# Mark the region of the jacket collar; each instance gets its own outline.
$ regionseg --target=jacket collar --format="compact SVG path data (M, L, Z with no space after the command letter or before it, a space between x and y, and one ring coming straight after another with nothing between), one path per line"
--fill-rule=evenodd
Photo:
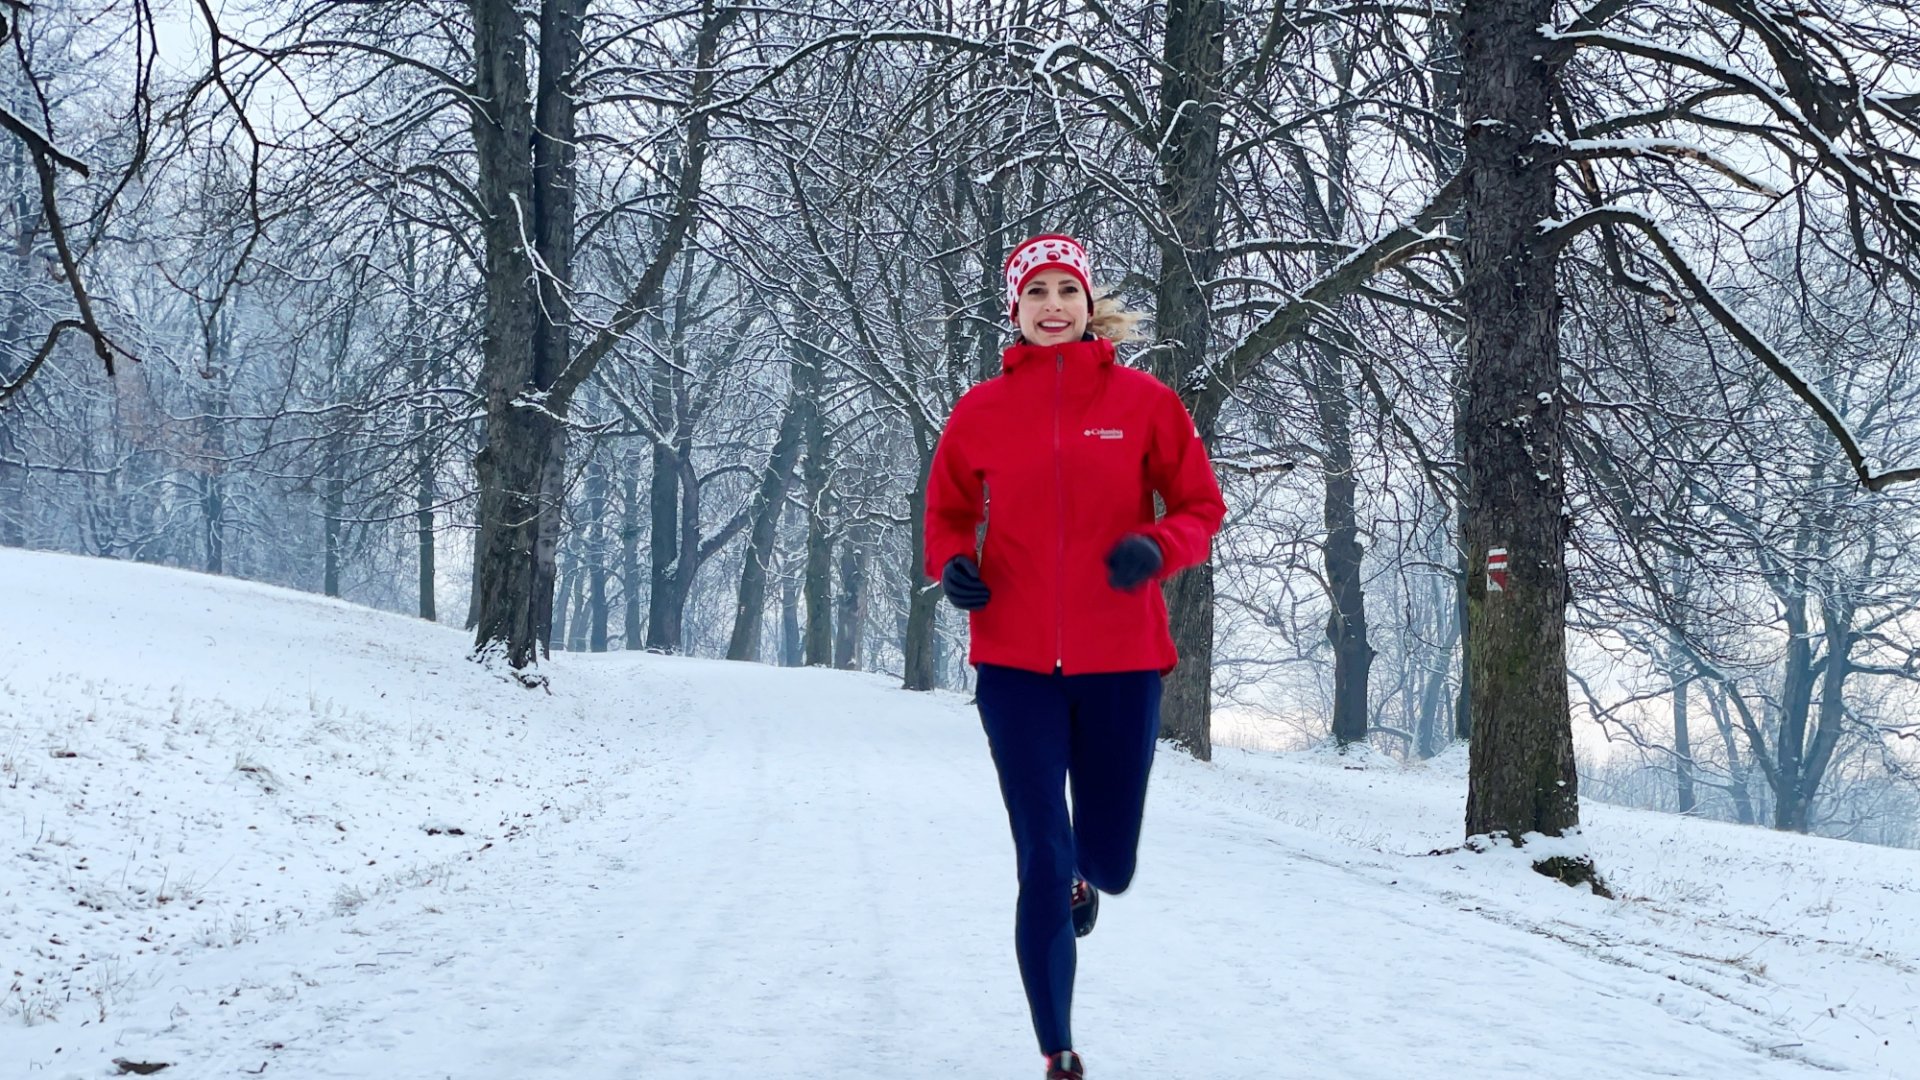
M1039 346L1023 343L1017 343L1007 347L1003 353L1003 371L1009 373L1024 365L1054 361L1058 356L1070 364L1094 364L1100 367L1111 366L1115 361L1115 346L1111 339L1093 338L1049 346Z

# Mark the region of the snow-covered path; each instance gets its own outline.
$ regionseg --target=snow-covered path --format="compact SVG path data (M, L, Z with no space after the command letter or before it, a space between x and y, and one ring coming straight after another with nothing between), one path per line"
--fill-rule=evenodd
M0 617L0 738L14 786L0 786L0 952L22 973L0 1019L0 1076L111 1076L111 1058L170 1062L177 1077L417 1078L1036 1077L1038 1070L1013 961L1011 848L982 734L963 697L906 694L881 677L630 655L555 658L552 696L521 691L459 659L460 634L293 594L138 567L2 552L0 594L28 600ZM1083 943L1075 1031L1094 1078L1699 1077L1920 1076L1920 856L1590 806L1593 848L1627 900L1584 897L1491 856L1421 854L1454 839L1463 787L1457 772L1315 756L1226 753L1209 765L1163 755L1151 794L1139 878ZM162 874L195 883L170 898Z

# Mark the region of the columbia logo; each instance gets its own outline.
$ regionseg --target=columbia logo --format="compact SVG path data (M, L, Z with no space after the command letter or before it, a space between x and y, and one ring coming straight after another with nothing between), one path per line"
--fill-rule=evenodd
M1124 431L1120 429L1108 428L1088 428L1082 433L1086 437L1095 437L1105 440L1119 440L1124 438Z

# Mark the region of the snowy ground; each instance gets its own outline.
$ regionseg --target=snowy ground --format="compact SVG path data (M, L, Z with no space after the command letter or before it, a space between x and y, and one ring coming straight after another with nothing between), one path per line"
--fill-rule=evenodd
M1011 845L977 721L960 696L905 694L885 678L631 655L555 658L552 695L523 690L463 660L460 633L288 591L124 564L0 550L0 1044L0 1078L114 1076L113 1059L173 1065L164 1077L424 1078L1038 1078L1038 1066L1013 965ZM1136 888L1104 904L1098 933L1083 942L1075 1034L1095 1080L1213 1078L1920 1077L1920 855L1588 805L1588 840L1623 901L1585 897L1494 856L1425 854L1457 841L1465 781L1458 760L1419 769L1319 755L1223 753L1210 765L1164 756L1157 768Z

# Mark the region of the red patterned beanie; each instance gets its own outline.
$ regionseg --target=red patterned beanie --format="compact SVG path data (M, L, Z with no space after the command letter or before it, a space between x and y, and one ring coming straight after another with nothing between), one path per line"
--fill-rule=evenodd
M1013 249L1004 267L1010 316L1017 323L1019 297L1026 284L1037 274L1046 269L1062 270L1077 278L1088 298L1089 313L1092 309L1092 291L1090 281L1090 265L1084 250L1076 240L1063 234L1043 234L1027 240Z

